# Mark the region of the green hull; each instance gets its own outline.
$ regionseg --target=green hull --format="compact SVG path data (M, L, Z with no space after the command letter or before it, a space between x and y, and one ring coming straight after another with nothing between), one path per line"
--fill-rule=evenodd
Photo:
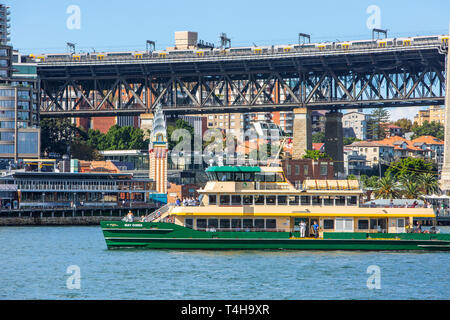
M302 239L290 238L299 232L293 234L286 232L211 232L199 231L168 223L128 223L116 221L103 221L101 225L105 240L108 248L135 247L154 249L218 249L239 250L243 249L302 250L427 250L450 251L450 234L392 234L342 233L324 233L324 239Z

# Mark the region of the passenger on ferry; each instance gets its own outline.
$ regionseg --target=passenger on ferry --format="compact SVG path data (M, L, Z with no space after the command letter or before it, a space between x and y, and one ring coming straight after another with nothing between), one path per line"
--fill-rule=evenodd
M177 196L176 201L176 206L180 206L181 204L181 202L179 198Z
M188 206L188 200L189 199L185 198L183 200L183 206Z
M314 233L315 238L318 238L319 234L319 224L318 226L317 221L314 221L313 227Z
M306 225L305 221L302 220L299 225L300 227L300 237L303 237L301 238L305 237L306 229Z
M134 218L133 214L130 210L127 215L122 219L122 221L127 222L133 222Z
M414 230L415 233L422 233L422 230L421 225L418 221L416 224L416 226Z

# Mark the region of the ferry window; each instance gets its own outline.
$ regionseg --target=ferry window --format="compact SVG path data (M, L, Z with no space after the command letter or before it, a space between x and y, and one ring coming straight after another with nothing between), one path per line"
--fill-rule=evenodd
M278 205L286 205L287 203L287 196L283 196L279 195L278 198Z
M284 177L282 173L276 173L276 181L279 182L283 182L285 181Z
M345 205L345 196L337 196L336 199L336 205Z
M301 196L301 205L310 205L311 201L311 200L310 196Z
M196 221L197 225L197 229L205 229L207 225L207 219L197 219Z
M351 206L349 205L353 206L357 205L357 197L355 196L350 196L352 197L347 197L347 205Z
M244 180L242 181L250 182L254 180L254 175L251 173L244 173Z
M369 220L358 220L358 229L366 230L369 229Z
M318 196L312 196L312 205L319 205L323 204L321 202L321 198Z
M234 228L242 228L242 220L240 219L231 219L231 227Z
M234 173L234 179L232 180L237 181L244 181L243 177L243 173Z
M380 231L383 231L381 230L386 229L386 219L370 219L370 229L375 230L380 229Z
M297 196L289 196L289 205L298 205L299 203L299 198L301 197Z
M255 198L255 205L263 205L265 204L264 197L265 196L260 195L256 195Z
M227 181L227 174L225 173L218 173L218 177L219 179L217 180L223 181Z
M253 228L253 219L243 219L243 228Z
M218 228L218 219L208 219L208 228Z
M334 201L333 197L325 196L327 197L323 197L323 201L324 205L330 206L333 205L333 199Z
M276 219L266 219L266 229L276 229Z
M243 204L246 205L252 205L253 203L253 196L251 195L244 195L243 198Z
M269 182L273 182L277 181L275 180L276 178L274 173L268 173L263 176L264 180L262 181Z
M229 229L230 227L230 219L220 219L219 221L219 225L221 229Z
M211 205L215 205L217 202L216 195L209 195L209 204Z
M254 222L254 227L258 229L264 229L264 219L255 219Z
M230 203L230 196L228 195L220 195L220 205L229 205Z
M241 196L239 195L232 195L231 199L232 203L232 205L240 205L242 204L241 200Z
M266 199L266 204L269 205L275 205L276 201L276 196L267 196Z
M189 219L185 219L185 227L189 228L193 228L193 219L191 218L187 218Z
M334 229L334 220L332 219L324 219L323 222L323 228L328 230L333 229Z

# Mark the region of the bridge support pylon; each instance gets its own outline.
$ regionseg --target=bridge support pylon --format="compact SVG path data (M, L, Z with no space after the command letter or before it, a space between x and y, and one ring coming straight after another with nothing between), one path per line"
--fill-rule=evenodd
M338 174L344 173L343 152L343 132L342 121L343 113L336 111L331 111L325 114L325 151L334 161L334 172Z
M441 174L440 185L442 191L446 193L450 193L450 63L449 54L447 50L446 61L446 70L445 100L445 116L444 139L444 161L442 170Z
M293 150L292 159L301 159L304 154L305 154L305 150L309 150L312 149L311 118L311 112L305 107L293 109L294 114L293 133Z

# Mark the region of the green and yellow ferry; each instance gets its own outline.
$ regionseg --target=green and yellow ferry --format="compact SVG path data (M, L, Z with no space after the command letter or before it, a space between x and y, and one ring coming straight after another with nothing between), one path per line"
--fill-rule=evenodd
M420 207L409 208L401 207L375 207L361 203L363 193L357 180L305 180L300 189L295 188L286 178L281 167L217 166L207 168L208 181L203 189L197 190L200 196L197 205L189 206L170 204L156 211L149 217L151 222L102 221L101 226L108 248L137 247L156 249L287 249L306 250L450 250L450 234L410 233L414 221L436 218L432 208Z

